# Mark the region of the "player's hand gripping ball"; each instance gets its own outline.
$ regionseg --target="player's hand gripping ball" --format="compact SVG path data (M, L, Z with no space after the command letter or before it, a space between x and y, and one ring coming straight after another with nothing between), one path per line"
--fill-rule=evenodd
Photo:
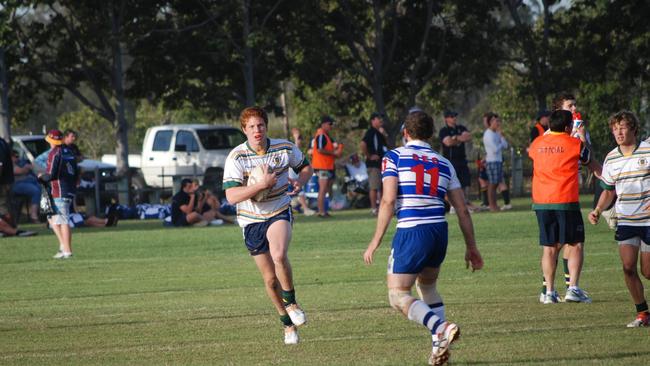
M254 168L249 175L247 185L249 186L254 185L258 183L263 181L267 171L268 167L264 165L259 165ZM258 202L266 199L271 189L267 188L260 191L254 196L251 199Z

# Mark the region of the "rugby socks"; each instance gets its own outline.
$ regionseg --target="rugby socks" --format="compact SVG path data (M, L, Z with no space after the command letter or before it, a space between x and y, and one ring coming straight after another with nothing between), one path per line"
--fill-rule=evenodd
M282 302L283 300L283 305L286 307L296 303L295 296L295 291L294 289L288 290L289 291L283 289L281 292Z
M426 303L420 300L415 300L411 305L408 310L408 319L423 325L429 329L432 335L434 335L442 331L445 322L432 311Z
M568 259L564 258L563 257L564 276L566 288L568 289L570 285L570 274L569 270Z
M506 205L510 204L510 197L509 190L505 190L501 192L504 202L505 206Z
M280 320L286 328L287 327L294 325L290 318L288 314L283 314L285 315L280 315Z
M645 302L639 304L635 304L636 309L637 313L642 314L640 313L645 313L648 315L650 315L648 309L649 311L648 305L646 301L643 301Z
M445 307L443 303L441 302L442 303L430 304L429 303L429 307L434 314L440 318L443 322L446 320L445 311Z

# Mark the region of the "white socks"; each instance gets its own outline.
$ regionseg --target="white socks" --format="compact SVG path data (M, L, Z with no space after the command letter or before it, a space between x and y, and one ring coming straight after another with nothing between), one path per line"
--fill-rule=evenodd
M444 320L443 320L433 312L426 303L420 300L415 300L409 308L408 313L408 319L414 321L423 325L429 329L433 335L434 334L438 333L438 329L444 324Z

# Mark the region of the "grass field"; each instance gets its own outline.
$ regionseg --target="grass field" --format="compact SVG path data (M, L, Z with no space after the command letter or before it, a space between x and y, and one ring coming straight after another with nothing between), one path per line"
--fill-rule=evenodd
M298 216L290 256L294 269L298 300L306 311L310 322L301 329L301 343L296 346L283 346L281 325L264 292L259 274L243 246L240 229L233 226L186 229L164 229L158 221L126 221L115 228L74 230L75 258L69 261L50 260L57 248L55 236L40 226L36 238L0 238L0 365L210 364L215 365L426 365L431 340L424 328L406 320L388 307L385 283L385 265L394 228L390 230L373 266L364 266L361 256L374 229L374 220L366 210L338 212L329 220ZM453 364L479 364L648 365L650 330L624 327L634 316L634 307L625 288L613 234L604 224L587 227L586 261L581 284L593 297L593 304L539 305L540 276L536 220L527 200L515 200L515 210L496 214L485 213L473 215L479 247L485 260L485 269L474 274L464 268L464 246L455 217L450 218L450 244L439 285L449 318L460 325L464 334L452 351Z

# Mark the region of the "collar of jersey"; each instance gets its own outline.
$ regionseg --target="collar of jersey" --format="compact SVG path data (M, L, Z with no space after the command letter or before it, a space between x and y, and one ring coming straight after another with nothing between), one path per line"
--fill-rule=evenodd
M430 144L427 143L421 140L410 140L406 145L406 146L410 146L414 145L416 146L429 148L431 147Z
M551 135L557 135L568 134L565 132L558 132L550 130L549 131L548 133Z
M264 155L267 153L270 146L270 140L271 139L267 138L266 148L263 154L258 154L250 145L248 141L246 141L246 147L251 151L257 155Z
M632 156L636 151L639 147L641 143L640 139L639 141L638 139L637 142L635 149L630 153L628 154L624 154L621 150L619 145L617 148L619 153L623 156Z

